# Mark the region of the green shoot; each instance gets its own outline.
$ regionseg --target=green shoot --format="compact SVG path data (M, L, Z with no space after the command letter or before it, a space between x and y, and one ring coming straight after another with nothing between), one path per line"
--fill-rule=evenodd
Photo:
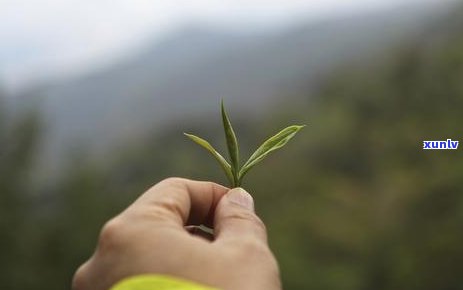
M224 171L230 183L231 187L240 187L243 179L247 172L266 157L272 152L283 147L291 139L306 125L294 125L287 127L265 141L251 156L244 164L241 168L240 166L239 157L239 148L237 138L225 109L224 105L222 100L221 105L221 111L223 124L226 140L230 161L230 163L212 147L210 143L201 138L191 134L183 133L190 139L210 152L219 163Z

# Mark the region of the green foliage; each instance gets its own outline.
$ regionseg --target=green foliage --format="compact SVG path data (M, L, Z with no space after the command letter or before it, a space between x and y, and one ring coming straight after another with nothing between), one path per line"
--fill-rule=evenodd
M281 148L291 139L295 136L297 132L305 126L292 125L282 130L275 135L271 137L262 144L251 156L248 160L243 166L239 172L239 180L241 180L248 171L253 167L260 162L270 153L276 150Z
M22 265L26 263L32 254L29 247L29 240L25 238L27 234L27 221L29 206L27 193L30 170L33 165L35 151L38 141L38 118L36 114L29 112L24 113L22 116L16 117L10 116L2 106L2 97L0 94L0 231L1 235L0 242L0 256L4 265L0 267L0 288L5 289L22 289L27 285L28 279L21 278Z
M232 187L236 187L240 186L244 177L249 170L266 157L270 153L283 147L291 139L296 135L298 131L305 126L292 125L284 129L264 142L251 156L244 165L240 169L239 158L239 148L236 136L222 101L221 104L221 112L226 139L227 146L230 158L231 166L206 140L191 134L183 133L196 143L210 152L219 163L225 172Z
M223 99L221 102L221 113L223 122L223 126L226 138L226 142L229 155L231 164L233 178L233 182L229 183L234 187L240 185L239 174L240 167L239 160L239 148L238 141L228 116L225 109Z
M422 140L444 140L448 138L461 141L463 116L460 111L463 106L463 41L462 36L445 41L432 39L432 45L407 48L397 53L391 62L376 64L373 69L341 72L325 83L309 108L300 113L310 117L312 139L303 139L298 147L276 165L272 174L290 182L280 186L265 173L253 178L255 191L270 202L261 205L260 210L269 226L270 239L280 261L286 289L459 289L461 285L461 265L463 253L458 241L463 241L463 195L463 157L460 151L422 151ZM300 174L299 178L286 173L289 169ZM260 182L268 182L263 191Z
M230 164L226 161L222 155L215 150L210 143L203 139L194 135L186 133L184 133L184 134L196 143L204 148L210 152L215 158L219 163L223 169L230 183L230 184L234 184L235 182L234 174L232 173L232 169Z

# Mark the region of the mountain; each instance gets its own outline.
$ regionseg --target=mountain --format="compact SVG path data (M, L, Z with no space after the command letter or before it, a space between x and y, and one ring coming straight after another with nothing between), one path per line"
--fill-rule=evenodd
M314 86L328 73L337 67L367 60L414 36L421 31L422 25L445 12L446 5L429 4L418 7L405 6L398 9L357 15L318 22L300 23L275 32L249 32L206 27L198 24L186 26L160 41L147 46L139 54L99 71L81 77L56 80L29 91L22 99L26 101L39 98L47 129L47 135L45 139L43 159L49 162L50 158L61 159L62 154L71 147L107 148L144 134L148 131L168 124L170 120L195 116L207 115L217 110L219 100L222 96L231 109L243 115L265 113L265 104L269 104L278 99L280 93L303 79L306 87Z

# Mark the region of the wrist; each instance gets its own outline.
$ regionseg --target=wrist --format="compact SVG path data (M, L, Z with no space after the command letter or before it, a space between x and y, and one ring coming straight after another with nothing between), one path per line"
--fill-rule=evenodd
M120 281L113 286L110 290L220 290L218 289L203 285L183 279L178 278L164 275L152 274L144 274L126 278Z

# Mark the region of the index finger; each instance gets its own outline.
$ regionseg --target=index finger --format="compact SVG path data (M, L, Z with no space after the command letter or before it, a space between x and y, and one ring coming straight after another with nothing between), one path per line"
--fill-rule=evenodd
M229 189L216 183L204 181L197 181L181 178L168 178L153 186L136 200L129 209L131 208L144 216L150 216L151 213L157 222L170 223L182 227L187 224L196 225L204 224L208 225L212 225L214 212L215 208L222 196L226 194Z

